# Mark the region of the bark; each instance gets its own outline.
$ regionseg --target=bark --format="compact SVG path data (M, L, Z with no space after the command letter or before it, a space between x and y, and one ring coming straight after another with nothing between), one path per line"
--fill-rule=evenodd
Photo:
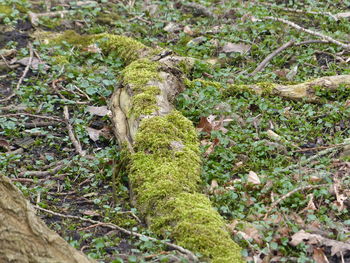
M72 247L57 234L48 228L42 220L35 215L34 209L19 190L17 189L7 177L0 175L0 262L33 263L60 263L64 262L71 263L91 263L95 261L89 259L84 255Z

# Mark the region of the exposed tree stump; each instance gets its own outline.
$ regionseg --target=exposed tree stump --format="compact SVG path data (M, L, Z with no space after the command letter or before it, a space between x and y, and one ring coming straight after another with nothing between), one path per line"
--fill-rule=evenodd
M83 254L72 247L56 233L48 228L43 221L36 216L33 208L23 195L12 183L7 177L0 175L0 262L33 263L60 263L64 262L71 263L91 263L95 261L89 259Z

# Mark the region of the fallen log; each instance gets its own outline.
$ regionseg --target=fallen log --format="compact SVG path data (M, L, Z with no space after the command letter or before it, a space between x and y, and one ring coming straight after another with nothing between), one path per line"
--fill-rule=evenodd
M161 236L168 236L181 246L201 255L202 260L219 263L244 262L241 255L240 248L232 239L226 228L225 223L217 211L212 208L211 203L207 196L200 193L200 159L199 142L196 131L192 123L173 107L172 103L177 94L185 88L184 81L185 73L192 65L193 59L172 55L163 50L149 48L131 38L107 34L84 36L69 31L46 41L56 43L64 41L80 47L86 47L90 45L97 45L104 54L113 54L117 57L123 59L127 65L122 73L120 86L115 89L110 102L115 135L119 143L123 147L128 163L127 168L134 204L141 213L152 231Z

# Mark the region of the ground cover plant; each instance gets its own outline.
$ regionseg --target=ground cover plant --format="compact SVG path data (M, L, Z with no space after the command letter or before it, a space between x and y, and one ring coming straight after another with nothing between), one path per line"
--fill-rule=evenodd
M109 101L113 91L121 85L128 62L114 54L101 52L104 46L83 44L75 33L88 36L104 33L128 36L151 48L164 48L164 56L171 53L195 59L193 67L179 66L186 75L186 87L176 100L176 108L193 123L198 133L201 152L201 191L206 194L225 221L233 240L242 247L242 255L247 262L346 262L350 260L349 230L349 168L349 84L343 84L332 91L321 86L315 88L312 95L297 99L284 98L273 92L272 84L291 85L324 77L349 74L349 1L343 1L211 1L40 1L0 0L1 42L0 111L0 171L12 180L28 199L41 210L40 217L73 246L99 262L192 262L191 258L166 244L175 243L170 234L159 235L146 227L147 221L130 198L130 179L123 163L123 153L113 134ZM143 234L141 238L106 226L103 222L117 225L133 232ZM323 38L285 23L285 20L294 22L303 28L320 33ZM55 42L46 40L63 32L71 38L61 38ZM249 85L259 83L263 88L261 93L253 92ZM258 70L260 62L272 54L273 58ZM272 53L286 44L281 53ZM132 60L134 52L128 55Z

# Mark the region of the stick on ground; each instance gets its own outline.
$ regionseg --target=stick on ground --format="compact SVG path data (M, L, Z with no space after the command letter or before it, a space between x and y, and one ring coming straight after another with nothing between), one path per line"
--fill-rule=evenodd
M68 131L69 136L77 152L80 156L84 156L86 155L85 151L82 150L82 147L80 143L76 138L74 134L72 125L70 124L69 115L68 106L64 106L64 116Z
M280 47L266 57L257 67L250 75L250 76L254 76L255 75L259 72L263 70L272 59L280 53L289 47L294 45L294 40L291 40Z
M170 248L174 249L186 255L192 260L196 262L198 261L197 257L190 251L182 247L163 240L158 240L158 239L131 231L128 230L112 223L106 223L90 219L77 216L67 215L51 211L52 210L45 209L38 206L35 206L35 208L41 211L57 216L65 218L69 218L87 222L94 224L97 224L112 229L117 230L127 235L131 236L135 236L139 238L146 238L154 242L158 242L163 244Z
M265 20L271 20L279 22L281 22L294 28L302 32L308 33L308 34L316 36L321 38L324 40L328 41L345 49L349 50L350 48L350 44L346 44L340 41L336 40L329 36L327 36L319 32L304 28L288 20L282 18L278 18L269 16L262 18Z
M3 99L0 99L0 102L4 102L9 100L15 96L16 96L16 92L20 87L29 70L32 63L33 57L34 51L33 53L33 48L31 44L32 43L29 43L29 47L30 55L27 66L25 68L17 84L15 89L12 94L11 94L7 97Z

